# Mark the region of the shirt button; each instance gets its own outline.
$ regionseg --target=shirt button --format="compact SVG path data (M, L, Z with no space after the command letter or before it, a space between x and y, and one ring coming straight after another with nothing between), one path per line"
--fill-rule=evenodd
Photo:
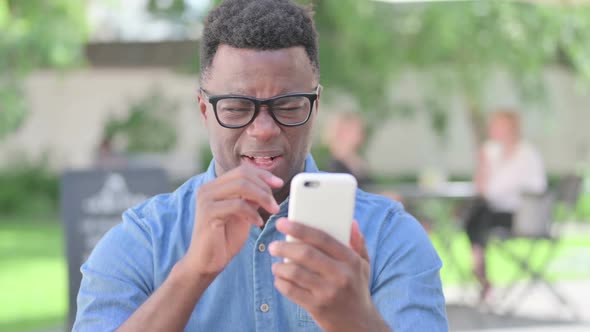
M258 247L259 252L263 252L267 249L266 248L265 244L261 243L260 243Z
M266 304L262 304L260 307L260 310L265 313L269 311L269 309L270 309L268 304L264 303Z

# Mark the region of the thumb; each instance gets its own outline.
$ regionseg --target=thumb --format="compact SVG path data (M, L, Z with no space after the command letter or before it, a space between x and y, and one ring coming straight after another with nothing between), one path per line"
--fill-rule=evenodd
M353 224L352 224L350 244L351 248L356 252L363 258L369 262L369 258L364 238L361 232L357 221L353 219Z

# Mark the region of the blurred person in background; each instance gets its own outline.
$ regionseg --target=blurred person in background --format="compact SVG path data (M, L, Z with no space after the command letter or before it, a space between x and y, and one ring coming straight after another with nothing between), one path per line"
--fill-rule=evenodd
M325 127L323 140L328 149L330 154L326 171L331 172L344 173L348 173L354 176L357 180L359 188L370 191L371 187L375 185L375 181L371 178L369 167L365 159L361 154L361 148L366 142L366 124L362 117L359 113L351 112L339 112L331 116ZM393 191L380 191L375 192L396 201L401 202L402 197L397 193Z
M124 154L121 153L115 149L112 138L104 136L100 141L97 149L94 163L97 168L102 169L115 169L127 167L128 163L127 159Z
M369 169L365 159L360 155L360 150L365 141L366 136L365 129L365 124L362 118L359 114L352 112L341 112L335 114L328 122L325 131L324 141L329 150L330 154L327 171L352 174L357 180L359 187L365 189L374 183L369 174Z
M466 231L471 243L472 251L473 271L481 287L480 300L485 300L490 290L491 286L486 270L486 255L485 250L490 230L499 226L510 232L514 213L518 210L522 193L543 193L546 189L547 184L546 176L542 160L539 154L532 145L522 139L519 115L514 111L506 109L501 109L491 114L488 123L488 139L481 147L478 153L477 167L474 178L475 185L478 196L468 212L465 222Z

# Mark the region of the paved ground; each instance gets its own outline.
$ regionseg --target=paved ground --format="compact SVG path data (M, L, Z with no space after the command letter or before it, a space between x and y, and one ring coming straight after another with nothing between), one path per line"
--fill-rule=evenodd
M449 319L450 331L518 332L577 332L581 331L590 332L590 279L585 280L561 282L555 285L556 290L562 295L567 304L563 304L542 284L536 284L526 296L520 297L525 285L518 285L507 297L504 289L496 289L492 294L490 304L486 306L482 306L477 303L477 290L469 287L450 287L445 289L445 294L447 301L447 312ZM548 270L560 270L575 271L577 275L590 275L590 248L583 248L564 256L550 264ZM560 226L559 233L564 234L590 234L590 225L578 223L567 223Z
M536 285L527 296L521 298L517 292L524 290L523 285L518 286L511 296L504 297L502 289L496 290L493 294L489 305L484 306L476 304L474 300L476 294L474 289L465 288L445 289L448 305L447 310L451 331L522 332L530 332L534 331L545 332L556 331L565 332L590 331L590 288L590 280L558 283L555 288L567 300L567 305L562 305L544 285Z

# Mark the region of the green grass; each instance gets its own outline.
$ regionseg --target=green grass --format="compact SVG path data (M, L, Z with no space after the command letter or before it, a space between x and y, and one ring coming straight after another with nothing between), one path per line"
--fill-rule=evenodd
M547 274L550 280L567 280L590 279L590 267L584 263L590 256L590 234L580 234L563 237L555 249L554 255L547 268ZM434 245L437 249L443 261L443 268L440 273L444 285L453 285L475 281L471 275L471 254L468 240L464 234L457 233L453 235L451 240L452 246L450 252L444 248L441 238L435 232L431 237ZM489 245L487 252L488 272L490 279L494 284L503 285L525 277L515 263L493 245ZM544 258L550 248L549 243L545 242L538 245L529 258L529 264L534 267L538 267L543 264ZM531 241L519 239L506 242L507 248L523 257L529 252Z
M42 327L64 325L67 312L67 271L64 253L63 231L61 225L54 217L49 220L38 218L9 217L1 216L0 222L0 331L26 331Z
M62 227L55 217L49 220L29 217L0 217L0 331L13 332L20 332L46 327L65 326L67 311L67 272L64 251L64 239ZM565 238L558 250L556 264L550 269L552 278L561 280L565 279L590 278L590 268L584 263L590 256L590 234L583 234ZM439 252L444 263L442 278L445 285L457 284L466 280L457 273L456 265L468 276L471 269L469 247L466 237L457 233L452 239L452 250L457 260L455 264L447 251L441 250L440 236L434 233L432 239ZM493 248L489 250L489 267L491 279L496 283L505 283L515 270L514 265L499 255ZM511 244L515 250L522 252L526 251L528 243L524 241L516 241ZM532 260L536 259L534 254Z

